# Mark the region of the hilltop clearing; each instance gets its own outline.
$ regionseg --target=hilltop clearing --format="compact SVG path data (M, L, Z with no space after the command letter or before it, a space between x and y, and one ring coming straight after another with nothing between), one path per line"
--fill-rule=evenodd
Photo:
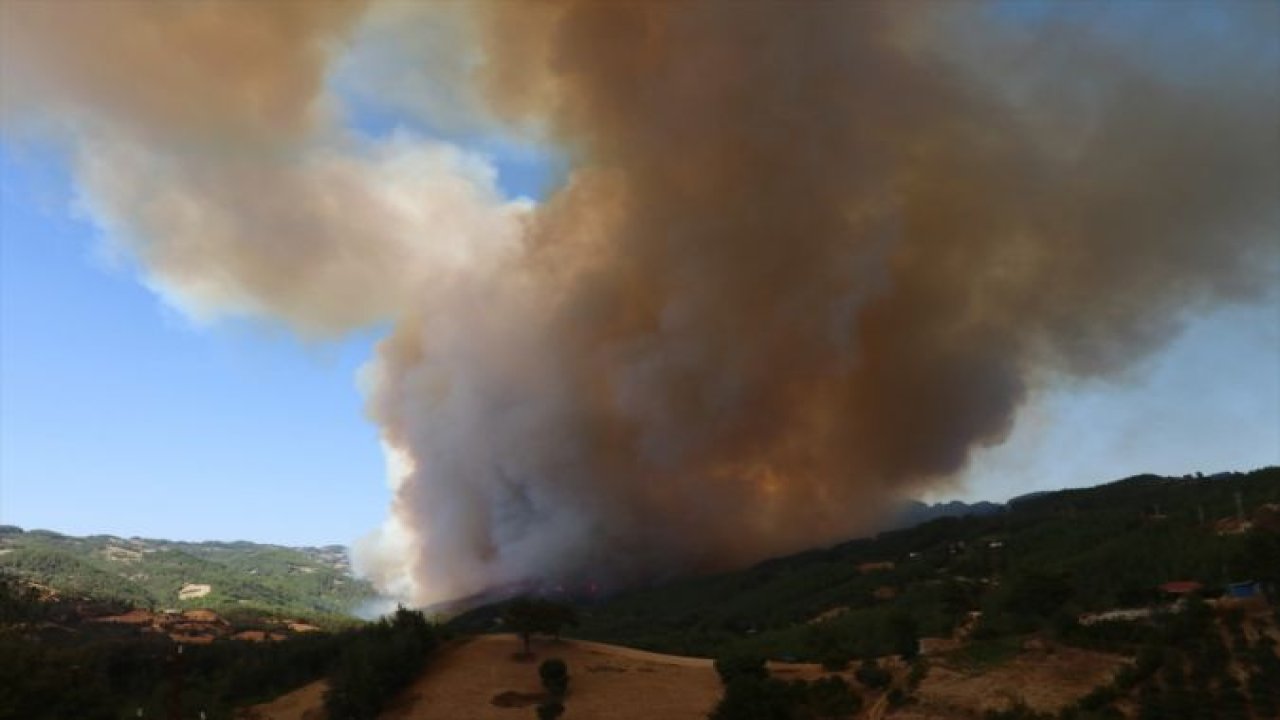
M569 667L570 691L565 703L573 717L625 720L703 720L722 694L721 684L710 659L668 655L589 641L534 639L532 660L516 658L523 648L518 637L509 633L471 637L439 652L419 678L380 716L385 720L526 720L544 693L538 677L538 663L549 658L563 659ZM321 717L323 685L313 684L249 710L245 720L310 720ZM817 665L774 663L771 670L789 677L812 677L824 674Z
M658 654L605 644L568 640L534 640L534 661L519 661L512 658L521 650L520 640L514 635L480 636L441 654L383 717L387 720L524 720L531 717L541 691L537 663L552 657L563 659L569 667L570 687L566 716L612 718L619 720L703 720L720 695L720 685L710 660Z

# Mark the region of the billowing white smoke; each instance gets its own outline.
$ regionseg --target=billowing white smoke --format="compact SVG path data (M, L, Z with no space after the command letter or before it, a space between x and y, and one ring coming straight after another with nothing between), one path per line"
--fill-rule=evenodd
M6 124L68 141L84 201L114 241L141 260L158 292L199 319L228 313L281 317L304 332L325 335L396 318L431 284L456 274L483 269L514 249L528 204L505 202L496 187L496 171L486 159L443 142L400 130L374 141L343 129L340 102L324 88L326 73L362 11L357 3L165 3L108 1L89 4L9 3L4 6L4 114Z
M140 259L154 288L197 318L237 312L277 318L318 337L389 321L393 328L360 378L383 436L395 498L390 520L356 547L360 567L388 593L425 603L524 580L628 582L674 572L722 567L843 537L863 527L894 498L955 477L975 447L1001 442L1031 389L1057 376L1114 374L1156 349L1177 330L1184 306L1250 297L1275 277L1278 218L1274 4L1213 8L1218 25L1183 16L1176 34L1201 62L1181 80L1155 67L1170 54L1131 42L1091 10L1040 20L1001 18L996 6L889 3L554 3L434 4L294 2L133 3L0 4L1 111L8 129L45 134L70 146L84 201L118 246ZM539 207L502 197L490 162L457 146L405 130L373 140L350 130L342 97L419 118L449 134L534 127L574 162L571 178ZM1231 45L1213 36L1213 27L1231 27Z

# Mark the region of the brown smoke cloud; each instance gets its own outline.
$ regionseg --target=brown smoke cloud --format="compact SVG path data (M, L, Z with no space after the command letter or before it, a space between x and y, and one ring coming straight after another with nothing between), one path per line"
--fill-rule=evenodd
M212 98L207 116L60 78L34 85L75 107L86 194L180 302L274 314L314 331L393 317L397 321L362 378L389 452L395 502L389 524L358 547L364 568L385 587L424 602L527 579L621 582L733 565L846 537L872 525L890 501L955 478L975 448L1002 442L1031 390L1062 378L1121 374L1175 336L1184 317L1210 304L1249 299L1277 277L1280 9L1263 3L1149 12L1160 33L1134 33L1134 18L1096 6L1062 5L1035 19L1007 6L951 3L568 2L482 4L468 21L483 52L473 77L502 121L543 129L574 164L568 182L535 210L503 203L484 164L458 149L416 137L366 150L342 134L323 73L356 22L353 5L307 4L308 22L251 23L271 54L245 53L245 77L185 69L167 90ZM61 66L78 66L74 52L42 45L22 56ZM113 52L134 52L129 22ZM154 58L137 57L135 81ZM177 38L159 54L184 52ZM237 13L273 13L245 3Z

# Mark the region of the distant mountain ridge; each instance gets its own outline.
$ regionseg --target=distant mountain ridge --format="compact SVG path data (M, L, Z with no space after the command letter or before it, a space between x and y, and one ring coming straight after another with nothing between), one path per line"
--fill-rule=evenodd
M77 537L39 529L25 530L13 525L0 526L0 570L64 596L152 609L201 607L256 610L273 614L349 615L377 595L371 584L353 575L346 549L342 546L294 547L238 541L189 542L104 535Z
M899 509L889 526L884 530L907 529L943 517L985 516L1001 512L1006 509L1005 504L982 501L975 503L967 503L960 501L951 501L943 503L928 504L920 501L909 501Z

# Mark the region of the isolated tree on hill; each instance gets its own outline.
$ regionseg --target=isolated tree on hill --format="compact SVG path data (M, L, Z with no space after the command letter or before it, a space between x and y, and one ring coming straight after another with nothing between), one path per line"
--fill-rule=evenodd
M578 623L576 612L568 606L537 598L522 597L515 600L508 605L502 616L504 626L521 636L524 647L524 656L531 654L530 643L532 635L538 633L554 636L558 639L564 626L574 626Z
M523 642L524 654L529 656L531 636L540 628L537 608L530 598L518 598L509 605L503 613L502 620L505 627L520 636Z

